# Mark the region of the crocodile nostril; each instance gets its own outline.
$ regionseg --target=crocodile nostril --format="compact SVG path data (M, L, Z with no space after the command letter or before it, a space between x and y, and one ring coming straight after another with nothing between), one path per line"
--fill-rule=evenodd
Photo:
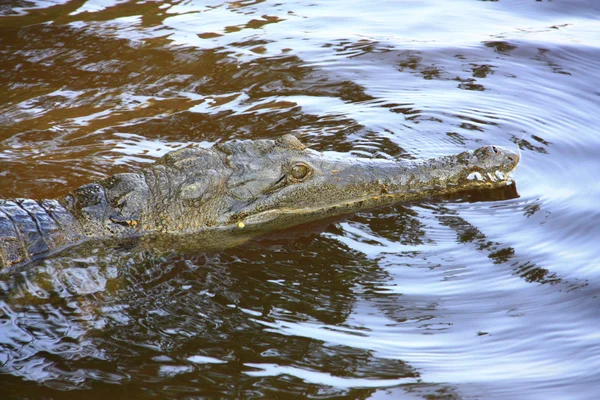
M499 148L495 146L492 146L492 150L493 150L495 154L499 154L501 152Z

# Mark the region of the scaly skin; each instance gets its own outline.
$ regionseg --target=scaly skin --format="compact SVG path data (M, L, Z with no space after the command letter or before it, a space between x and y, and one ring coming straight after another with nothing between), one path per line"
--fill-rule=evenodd
M520 159L514 152L489 145L476 150L417 163L355 158L342 154L322 153L305 148L294 135L285 135L275 140L235 141L217 145L210 149L188 148L172 152L159 159L155 165L135 173L117 174L102 181L85 185L59 200L0 200L0 267L23 263L74 244L92 239L150 238L172 244L212 240L221 245L231 237L234 243L263 232L287 227L329 216L334 216L392 203L480 188L500 187L511 183L510 175Z

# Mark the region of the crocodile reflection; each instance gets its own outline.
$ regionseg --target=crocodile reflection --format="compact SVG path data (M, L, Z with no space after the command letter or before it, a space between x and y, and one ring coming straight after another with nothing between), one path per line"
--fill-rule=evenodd
M227 247L262 233L328 217L399 202L475 189L504 187L511 183L511 174L519 161L516 153L494 146L487 146L471 151L421 162L403 162L354 158L347 155L323 153L306 148L295 136L288 134L274 140L233 141L217 145L210 149L186 148L167 154L154 165L139 172L118 174L99 182L83 185L62 199L37 201L26 199L0 201L0 259L2 265L9 266L42 257L55 250L93 239L114 239L143 238L158 247L162 242L168 246L188 247L213 245Z
M179 255L159 257L141 252L107 249L108 256L85 257L89 253L80 247L73 249L75 254L56 255L17 274L6 274L6 285L11 286L10 297L0 297L0 302L7 311L0 332L8 339L0 346L9 361L0 366L0 372L40 383L57 384L66 389L75 389L83 385L78 372L101 367L104 373L85 375L85 384L108 381L125 385L130 379L143 379L150 370L155 370L161 385L175 385L181 378L176 375L159 375L171 365L194 370L193 355L201 354L216 361L210 368L198 367L197 374L216 379L214 385L200 393L209 393L217 384L221 391L234 397L241 389L261 380L260 366L269 361L341 377L351 384L355 378L370 377L372 383L391 381L410 384L419 380L419 372L402 360L385 358L371 350L323 342L317 338L287 334L270 325L278 321L290 323L316 323L333 328L348 320L356 301L355 285L381 275L377 263L332 239L323 238L313 243L309 251L281 251L254 243L218 252L200 254L186 259ZM308 395L319 389L319 384L298 381L296 389ZM350 390L365 397L377 389L357 387ZM53 309L48 318L39 318L40 309ZM271 266L290 264L304 268L271 268ZM330 388L333 393L344 394L345 388ZM124 348L124 342L136 345Z

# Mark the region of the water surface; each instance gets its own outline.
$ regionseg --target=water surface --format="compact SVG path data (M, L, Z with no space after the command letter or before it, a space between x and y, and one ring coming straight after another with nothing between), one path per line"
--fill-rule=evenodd
M8 398L101 398L123 392L130 398L216 398L595 399L600 389L600 247L600 178L600 86L600 3L593 0L520 1L296 1L292 2L250 1L7 0L0 8L0 197L58 198L76 187L114 173L139 169L171 150L194 144L205 146L232 139L271 138L290 132L315 149L349 152L362 157L419 160L491 144L520 149L522 156L514 189L401 204L294 229L223 251L156 254L124 246L85 245L0 276L0 387Z

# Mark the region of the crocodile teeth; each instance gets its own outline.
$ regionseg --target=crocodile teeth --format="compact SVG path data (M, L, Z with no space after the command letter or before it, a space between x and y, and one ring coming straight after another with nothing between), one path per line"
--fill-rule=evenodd
M495 173L495 175L498 179L502 181L503 180L505 180L505 175L502 171L498 170Z
M513 179L513 172L511 171L506 174L506 181L507 185L510 185L512 183Z
M467 176L467 179L470 180L474 180L483 181L483 179L482 175L478 172L473 172Z

